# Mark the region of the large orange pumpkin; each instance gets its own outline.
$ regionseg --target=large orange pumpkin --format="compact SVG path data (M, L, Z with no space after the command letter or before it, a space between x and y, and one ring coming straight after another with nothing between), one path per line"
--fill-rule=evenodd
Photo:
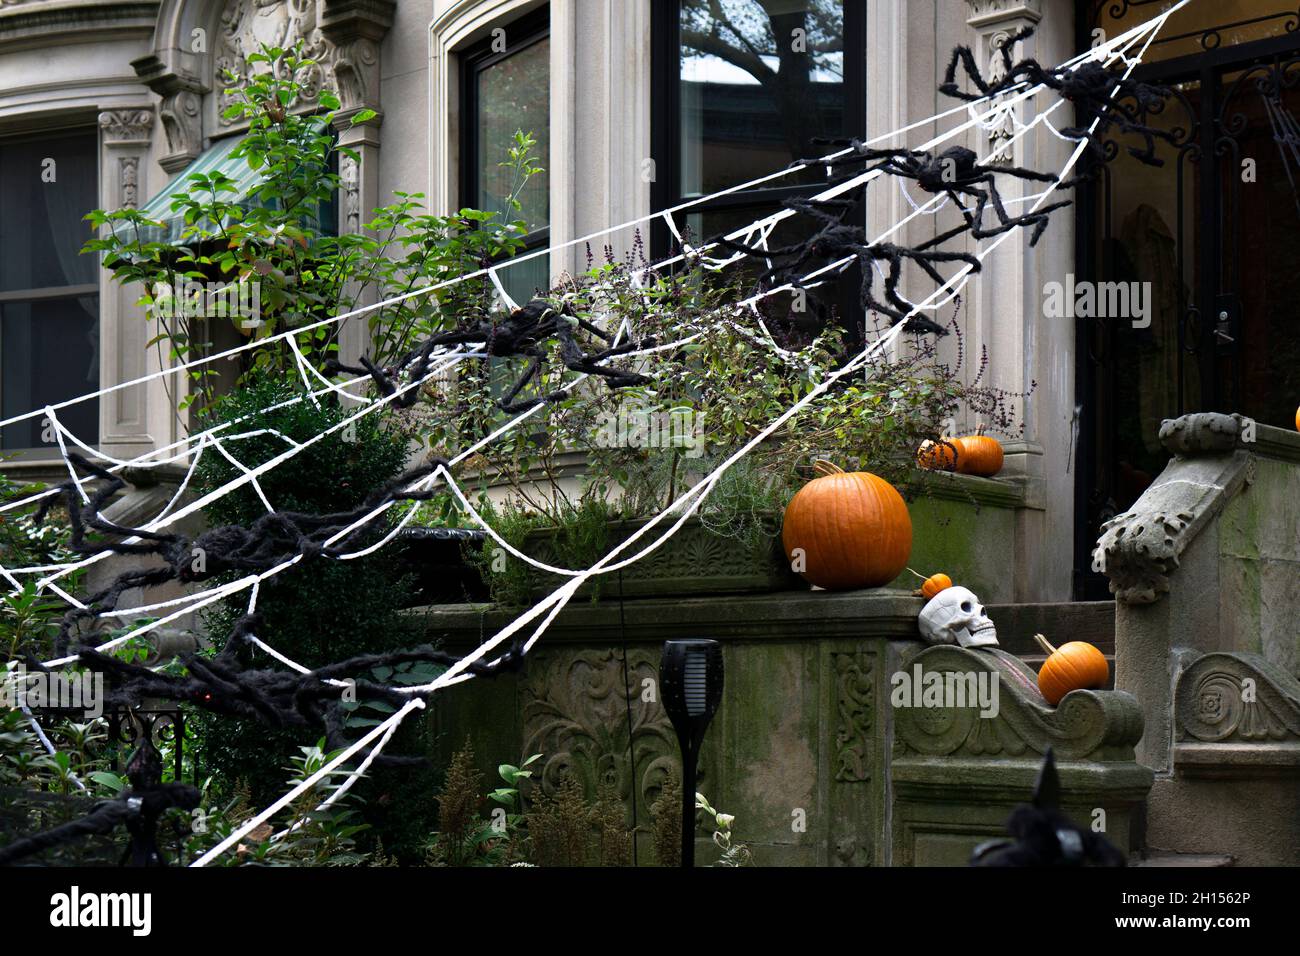
M1034 634L1035 639L1048 655L1038 673L1038 686L1045 699L1054 706L1070 691L1078 689L1094 689L1103 687L1109 676L1109 666L1102 652L1093 645L1079 641L1070 642L1058 648L1053 647L1042 634Z
M1004 461L1004 451L999 441L995 438L983 434L983 426L979 426L975 435L956 438L954 442L957 448L956 470L961 473L987 477L995 476L1002 468Z
M912 527L906 503L896 489L882 478L867 472L847 473L828 462L818 461L815 467L820 475L798 491L786 507L782 533L784 551L795 569L813 584L829 590L878 587L889 583L907 566L912 542Z
M1300 407L1298 407L1296 413L1296 427L1299 432L1300 430Z

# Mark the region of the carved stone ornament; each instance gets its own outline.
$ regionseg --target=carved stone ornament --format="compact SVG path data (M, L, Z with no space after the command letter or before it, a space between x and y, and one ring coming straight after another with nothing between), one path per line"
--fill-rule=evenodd
M565 775L575 775L590 800L601 782L611 786L627 804L635 791L639 822L649 822L649 809L669 775L681 776L675 733L659 700L647 700L645 679L657 680L658 651L630 650L625 675L622 653L611 648L540 653L531 662L521 695L525 755L544 754L535 781L551 793Z
M139 168L140 158L136 156L128 156L119 158L119 204L121 208L137 208L139 204Z
M1247 653L1211 653L1200 658L1182 673L1177 686L1175 711L1179 740L1221 744L1261 744L1284 741L1300 745L1300 682L1285 671L1258 655Z
M1195 413L1162 422L1159 432L1159 440L1170 453L1181 458L1230 453L1238 447L1245 420L1240 414Z
M381 30L366 29L353 33L344 20L358 19L349 15L327 23L332 5L324 0L227 0L222 12L214 59L213 89L218 91L217 123L229 127L234 121L222 115L235 98L224 91L229 86L228 73L246 77L252 71L246 58L264 45L290 49L301 40L305 57L317 62L298 76L304 87L302 108L311 108L325 89L339 94L343 113L366 106L376 107L379 73L378 38L384 31L382 4L375 4L371 14L378 14ZM266 64L252 64L259 69L266 69Z
M873 750L874 680L874 656L865 652L855 653L836 653L832 655L836 695L835 780L842 782L863 782L871 777L870 763Z
M140 108L107 110L99 114L98 123L103 133L104 140L110 144L146 144L150 141L153 122L153 111L149 108Z
M966 0L969 10L966 22L972 26L977 27L1017 20L1026 21L1025 26L1042 20L1042 0Z
M970 693L963 707L946 700L942 706L894 706L895 756L938 756L957 755L992 758L1019 757L1028 753L1043 754L1050 745L1059 758L1093 760L1133 760L1133 747L1142 735L1143 717L1136 699L1122 691L1077 691L1067 696L1058 707L1050 707L1038 692L1035 672L1017 657L999 648L972 650L950 645L930 646L902 662L902 670L910 675L934 672L943 676L944 686L970 688L997 681L997 714L985 717Z
M340 175L343 191L344 233L349 234L359 232L361 224L360 173L358 161L349 155L340 158Z
M201 111L202 100L200 94L190 89L179 89L165 96L158 110L166 138L168 153L159 162L168 172L176 172L188 165L202 150L203 136L202 132Z
M1134 604L1153 603L1170 590L1169 575L1179 567L1180 556L1225 502L1243 487L1252 472L1253 457L1239 446L1244 419L1240 416L1202 413L1163 422L1159 437L1175 458L1129 510L1105 522L1093 555L1093 569L1110 577L1110 589L1119 602Z

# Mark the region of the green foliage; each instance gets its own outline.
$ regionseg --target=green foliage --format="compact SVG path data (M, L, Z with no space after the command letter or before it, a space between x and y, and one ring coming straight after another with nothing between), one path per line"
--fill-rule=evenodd
M485 866L508 865L522 860L524 855L523 800L519 787L533 775L527 768L541 756L531 756L519 766L501 764L497 772L504 786L499 786L487 795L486 802L481 795L483 777L474 767L474 752L468 739L465 745L453 755L439 797L439 830L430 838L427 863L440 866ZM497 805L488 807L488 816L480 816L487 802Z
M742 290L693 262L645 283L630 265L606 261L550 290L548 299L580 319L614 330L624 325L657 342L690 340L639 365L631 358L612 362L651 373L650 383L615 390L593 379L535 413L526 424L495 440L465 462L483 487L493 487L505 502L481 508L487 521L511 546L521 549L529 535L545 528L555 530L555 564L585 568L609 550L608 521L658 515L834 374L846 362L846 342L838 327L800 338L779 315L767 317L769 328L785 331L779 343L759 332L753 312L736 304ZM886 479L912 499L948 477L918 469L915 452L924 441L938 439L964 410L1004 433L1013 426L1015 396L980 383L989 362L985 354L973 377L962 370L962 340L954 321L957 362L944 361L932 343L903 341L891 354L875 357L861 374L842 377L729 468L698 509L699 520L711 530L753 549L779 533L783 508L823 457L848 470L868 470ZM481 367L457 381L441 382L429 389L432 405L443 411L421 431L433 452L451 454L494 422L487 370ZM530 604L533 569L489 542L472 560L482 571L495 601L509 605ZM573 382L559 355L550 354L533 386L541 393L553 393ZM459 520L454 502L445 498L427 517L440 525Z
M681 866L681 787L679 778L671 773L665 778L658 797L651 805L652 833L656 859L660 866L672 868Z
M214 860L214 865L232 867L243 865L332 867L366 865L376 858L358 838L371 828L362 820L355 788L338 797L333 804L321 809L321 805L347 783L350 773L345 764L329 772L311 788L303 792L280 813L249 832L238 844ZM233 787L225 804L217 804L208 781L204 788L204 803L196 814L185 849L187 859L193 860L220 843L260 808L242 782ZM289 759L290 776L279 785L285 792L308 780L341 752L326 752L323 738L312 745L300 747Z
M567 773L550 793L534 778L530 767L542 757L537 753L518 765L501 764L497 772L503 784L482 797L483 777L475 768L473 748L468 740L452 757L440 795L439 831L430 838L427 860L431 865L460 866L497 866L520 865L551 866L630 866L633 859L633 832L627 825L626 810L612 784L605 782L598 786L594 801L588 802L577 778ZM530 783L531 798L525 798L524 789Z
M499 507L484 495L476 506L480 514L511 547L528 554L530 536L543 532L550 533L554 561L561 567L587 567L599 560L609 549L609 521L618 516L605 499L588 492L576 500L564 499L548 512L532 510L512 498ZM538 585L538 572L489 539L481 544L465 545L464 558L477 569L487 584L492 600L505 606L521 607L530 604L532 590ZM603 581L598 578L593 583L593 600L598 599ZM557 577L541 572L545 582L563 583Z
M239 421L238 431L267 430L264 434L230 443L230 452L251 469L280 456L289 446L285 439L303 443L329 430L336 429L259 477L260 487L275 508L318 515L350 510L405 470L410 445L407 433L391 420L372 413L343 426L356 411L325 400L287 403L302 392L282 382L257 378L218 402L203 424L210 426ZM364 558L343 562L321 559L304 561L266 581L256 606L262 620L262 638L293 659L314 667L364 653L381 652L421 643L420 622L404 614L413 583L393 549L386 547ZM228 799L235 781L243 780L255 805L265 805L284 792L278 769L306 744L295 732L270 728L259 722L195 711L198 766L215 777L216 798ZM368 798L363 813L390 852L405 860L418 853L432 812L421 802L432 783L432 773L377 769L356 789ZM210 525L233 524L248 526L266 511L253 489L246 486L212 501L203 511ZM240 473L230 461L209 449L195 470L194 487L199 495L221 486ZM246 593L213 606L203 620L218 648L247 606ZM394 737L393 749L424 752L429 746L427 725L409 720ZM364 728L384 718L384 705L365 701L348 716L348 727ZM435 675L432 670L410 667L371 676L387 683L422 682ZM387 529L381 520L381 527L348 539L347 545L361 547Z
M359 161L355 150L338 145L335 129L374 120L373 110L340 117L338 97L326 89L314 99L306 93L314 65L299 45L290 50L265 46L248 57L249 76L227 75L229 104L223 116L234 124L247 124L247 135L231 155L263 178L250 197L237 196L234 179L220 172L191 174L171 203L185 223L177 241L157 241L162 224L133 209L92 212L86 217L94 228L112 227L86 243L83 251L100 254L118 282L143 284L141 303L159 325L150 343L171 360L196 358L211 351L216 323L231 322L243 333L264 337L299 328L296 344L317 367L336 350L346 321L367 323L372 356L381 367L430 331L443 329L489 309L494 290L485 276L443 289L438 296L413 296L343 322L305 328L333 315L352 311L371 298L386 299L459 277L521 251L527 229L523 221L469 208L441 217L426 213L421 193L396 192L394 202L377 209L361 231L337 236L320 215L340 189L339 161ZM255 322L220 305L213 310L193 294L186 281L217 289L231 283L257 283L259 313ZM535 138L520 131L502 166L511 170L514 186L504 205L508 212L520 211L519 196L530 178L543 171L531 159ZM246 353L240 372L294 373L292 352L284 342ZM220 373L207 366L192 371L192 389L180 404L198 399L204 408L215 400Z
M697 793L695 797L696 810L702 811L707 823L713 827L712 839L721 852L717 865L724 867L739 867L752 865L752 853L747 845L735 842L732 827L735 820L734 815L723 813L713 808L703 794Z

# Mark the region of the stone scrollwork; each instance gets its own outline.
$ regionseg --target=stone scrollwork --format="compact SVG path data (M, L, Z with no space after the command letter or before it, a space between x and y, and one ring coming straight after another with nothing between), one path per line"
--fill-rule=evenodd
M343 118L363 108L379 109L380 43L392 24L397 0L226 0L204 5L187 0L161 0L152 52L131 62L140 80L163 99L158 112L167 137L168 153L159 162L169 173L181 170L201 152L206 139L234 129L239 121L222 115L231 102L227 72L246 77L251 69L248 59L263 43L289 49L301 41L305 57L316 62L305 74L304 109L313 109L324 89L338 92ZM368 122L378 126L378 114ZM251 64L261 70L265 64Z
M1199 658L1180 675L1176 695L1176 721L1180 740L1207 743L1261 744L1282 741L1300 744L1300 682L1285 671L1258 655L1247 653L1210 653Z
M1240 446L1245 420L1240 414L1195 413L1162 422L1159 432L1159 440L1170 453L1181 458L1230 453Z
M329 67L334 48L325 39L318 26L319 4L314 0L228 0L221 13L217 47L214 59L214 89L218 90L217 122L225 127L235 122L223 114L234 100L234 95L226 91L230 73L241 77L253 72L246 58L264 45L290 49L302 41L304 57L316 61L316 65L306 68L300 77L304 85L303 99L313 103L324 88L334 89L332 71Z
M1035 673L1016 656L997 648L968 649L938 644L904 660L903 669L907 674L937 672L967 685L997 681L996 714L982 715L979 704L931 706L895 706L895 755L945 756L954 755L994 758L1042 754L1050 746L1061 760L1132 760L1134 744L1140 739L1143 725L1140 707L1132 696L1124 692L1080 690L1068 694L1057 707L1050 707L1038 692Z
M159 114L167 141L168 154L159 161L163 168L172 173L182 169L202 152L201 95L192 89L182 88L164 95Z
M835 780L842 782L862 782L870 779L873 738L875 678L874 656L866 652L834 653L831 658L835 684L836 732L835 741Z
M150 138L153 124L153 112L149 107L107 110L99 114L98 122L106 142L113 144L147 144Z
M236 122L223 116L232 99L225 91L227 73L244 76L251 72L247 57L265 44L289 49L301 41L305 57L316 62L302 74L304 106L309 108L325 89L339 94L343 113L367 106L378 108L379 54L378 43L391 23L392 3L351 4L326 0L227 0L221 15L217 47L214 58L214 89L220 90L216 121L224 127Z
M644 694L647 679L657 679L657 657L650 651L630 649L625 676L622 652L613 649L554 651L533 660L521 691L524 755L543 754L537 782L551 792L566 774L576 775L590 799L601 783L612 786L620 798L629 804L635 792L639 821L647 823L649 809L668 775L680 773L675 733L657 696Z
M1093 556L1093 569L1110 577L1110 589L1120 603L1152 604L1170 589L1169 575L1179 567L1180 556L1226 501L1246 484L1254 468L1253 455L1241 448L1246 420L1239 415L1200 413L1165 421L1159 430L1160 441L1176 457L1130 509L1104 523Z
M1179 566L1179 556L1188 543L1184 534L1195 517L1189 512L1168 513L1133 510L1117 516L1102 525L1102 534L1094 554L1094 568L1107 574L1110 579L1110 586L1117 599L1126 603L1153 603L1160 595L1169 592L1168 574Z

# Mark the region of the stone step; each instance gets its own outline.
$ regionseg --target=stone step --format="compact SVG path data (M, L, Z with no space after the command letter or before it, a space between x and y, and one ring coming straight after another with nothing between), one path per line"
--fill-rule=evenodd
M1111 678L1106 687L1113 688L1115 637L1115 603L1111 601L1036 603L989 605L987 611L997 628L999 644L1037 670L1046 656L1032 636L1041 632L1055 647L1071 641L1085 641L1097 647L1110 663Z

